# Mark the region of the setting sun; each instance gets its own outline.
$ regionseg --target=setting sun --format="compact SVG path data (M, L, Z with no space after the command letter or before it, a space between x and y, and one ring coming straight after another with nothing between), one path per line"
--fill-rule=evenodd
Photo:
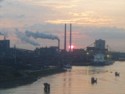
M71 45L71 48L69 45L69 49L73 50L74 49L74 45Z

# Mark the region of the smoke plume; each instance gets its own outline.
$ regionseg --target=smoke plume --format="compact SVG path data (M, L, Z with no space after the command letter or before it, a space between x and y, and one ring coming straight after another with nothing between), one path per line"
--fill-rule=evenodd
M39 46L41 45L36 42L28 38L25 34L26 33L21 33L23 32L16 31L16 33L17 37L21 39L21 41L23 41L30 44L34 46Z
M34 39L38 38L49 39L55 40L59 40L59 38L57 36L49 34L47 34L39 32L34 32L36 33L29 31L27 31L25 32L26 36L36 38Z
M0 35L4 36L5 40L8 36L8 32L0 32Z
M4 35L4 34L0 32L0 35Z

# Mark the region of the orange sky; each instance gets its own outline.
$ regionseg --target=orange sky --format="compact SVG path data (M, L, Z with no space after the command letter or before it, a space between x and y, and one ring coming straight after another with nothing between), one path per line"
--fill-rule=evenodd
M17 44L22 47L24 47L29 48L29 44L25 44L25 46L22 45L24 44L18 44L18 42L14 39L18 39L17 38L13 38L11 37L16 37L13 33L14 33L16 28L17 28L22 32L23 32L27 29L28 29L34 32L38 31L43 32L45 32L59 36L62 42L61 46L63 49L63 37L64 23L72 23L74 27L73 28L74 32L73 38L74 36L74 44L78 47L83 48L81 47L85 47L96 39L101 38L106 39L104 40L111 41L109 43L114 46L114 50L118 48L118 46L114 44L117 41L121 42L119 46L122 48L119 48L125 51L125 48L122 42L123 38L122 36L120 41L120 35L124 35L125 30L125 23L124 19L125 15L125 0L4 0L0 1L0 2L0 31L3 32L8 32L13 36L9 36L7 37L14 41L12 41L12 45ZM38 42L42 41L41 46L47 46L56 45L56 42L48 40L36 40L34 41ZM45 41L50 41L47 45ZM35 48L32 46L31 44L31 48ZM108 34L108 37L107 35L103 34ZM87 42L84 40L88 40ZM84 41L79 41L82 40Z

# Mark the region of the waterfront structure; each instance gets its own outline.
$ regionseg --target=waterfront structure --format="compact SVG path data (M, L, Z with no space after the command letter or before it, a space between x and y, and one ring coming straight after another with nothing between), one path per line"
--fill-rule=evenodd
M105 43L106 45L105 40L99 39L100 40L95 40L94 45L94 47L87 47L87 54L92 57L89 57L89 58L91 61L90 60L91 64L92 65L97 65L95 66L102 65L108 65L113 63L114 62L110 59L112 58L110 52L109 53L108 48L105 47Z

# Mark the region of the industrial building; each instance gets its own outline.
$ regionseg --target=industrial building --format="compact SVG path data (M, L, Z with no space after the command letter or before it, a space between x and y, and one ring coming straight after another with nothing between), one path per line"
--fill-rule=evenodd
M105 40L99 39L100 40L96 40L95 43L95 48L98 49L103 49L101 50L105 49Z
M10 40L3 39L5 40L0 40L0 50L6 50L10 48Z
M96 53L101 53L105 54L108 50L105 45L106 45L105 40L99 39L100 40L95 40L94 44L93 42L94 46L92 47L87 47L87 52L95 54Z
M3 39L5 40L0 40L0 57L2 58L6 56L8 54L9 56L10 51L9 53L10 49L10 40L9 40Z

